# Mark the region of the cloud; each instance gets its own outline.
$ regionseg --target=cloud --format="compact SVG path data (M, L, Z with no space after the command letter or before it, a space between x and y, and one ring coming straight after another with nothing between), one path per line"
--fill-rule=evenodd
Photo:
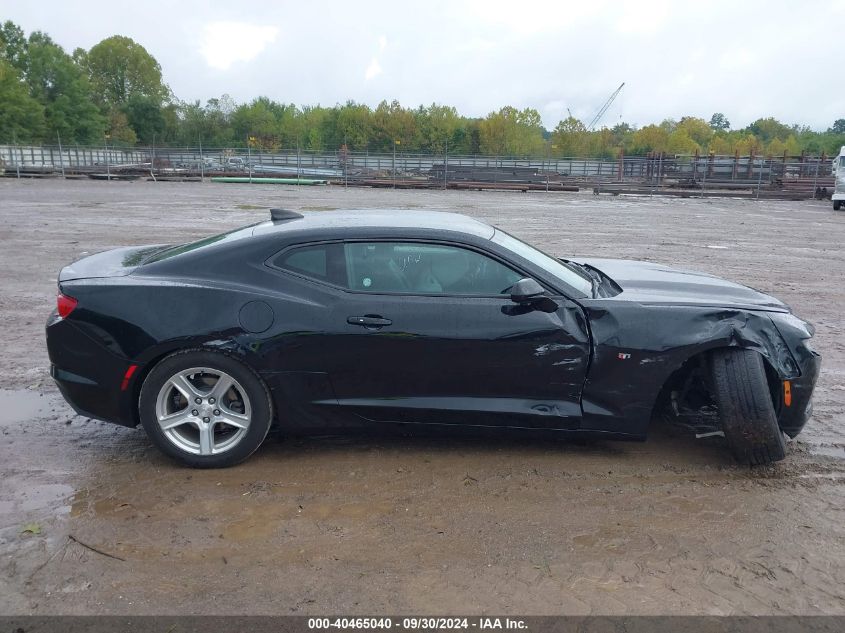
M365 79L370 80L383 73L380 63L378 59L374 57L370 62L365 72Z
M689 115L707 118L722 111L739 128L765 115L826 130L845 110L845 91L831 90L831 81L840 73L836 43L841 37L845 0L818 0L812 3L789 0L712 0L702 3L661 0L538 0L522 11L510 0L432 0L422 12L419 6L387 0L372 0L363 11L360 3L336 2L316 21L313 4L282 2L249 3L147 0L144 12L113 0L87 0L86 20L80 20L75 3L45 2L0 2L0 13L28 30L43 29L67 50L89 48L121 26L121 33L142 44L161 63L165 80L180 99L202 101L226 93L241 104L261 95L286 103L331 105L352 100L374 107L381 101L395 99L407 107L434 102L451 105L467 116L483 116L506 105L539 108L548 129L553 129L569 107L574 115L588 122L622 80L626 86L601 122L610 125L622 119L636 125Z
M365 80L369 81L377 76L382 74L383 72L379 59L384 52L387 46L387 39L385 35L380 35L377 41L378 47L378 55L372 58L365 72Z
M257 57L266 47L270 43L274 41L278 33L278 28L274 26L265 26L241 22L227 21L208 23L204 28L204 34L201 46L199 50L210 67L226 71L233 63L250 61Z
M669 17L672 6L665 0L653 0L647 1L639 0L635 2L623 3L620 7L619 16L615 24L616 30L620 33L626 34L653 35L661 30Z

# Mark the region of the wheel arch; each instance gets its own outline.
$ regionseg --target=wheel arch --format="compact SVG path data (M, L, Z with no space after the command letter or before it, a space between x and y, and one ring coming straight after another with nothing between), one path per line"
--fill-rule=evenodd
M683 384L691 372L698 367L706 367L707 361L717 351L731 349L747 349L759 354L762 358L770 394L775 411L779 415L782 406L783 396L782 384L783 378L765 349L749 345L716 343L710 346L695 351L689 354L674 367L665 378L655 397L652 409L652 417L662 409L667 403L673 388Z
M130 389L129 406L133 420L136 426L140 423L140 415L139 406L142 387L148 376L156 366L166 359L178 353L186 352L210 352L222 354L240 363L250 371L264 388L270 399L271 411L275 417L275 405L270 388L262 376L248 360L249 352L231 340L221 346L219 338L214 346L202 341L172 341L161 344L147 350L136 360L138 368L133 376Z

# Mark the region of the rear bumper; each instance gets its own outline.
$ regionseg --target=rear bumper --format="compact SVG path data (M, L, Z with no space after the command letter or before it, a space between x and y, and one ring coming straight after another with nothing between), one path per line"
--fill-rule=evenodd
M130 427L138 425L135 403L136 397L136 385L131 382L122 390L123 379L130 364L128 360L116 355L70 322L59 318L54 313L47 323L46 332L47 346L51 364L51 373L63 397L78 414Z
M801 377L790 380L791 386L791 406L782 406L778 420L779 426L784 433L793 438L799 434L812 415L813 408L812 403L812 395L819 374L821 363L821 357L813 352L803 356L799 362L801 373Z

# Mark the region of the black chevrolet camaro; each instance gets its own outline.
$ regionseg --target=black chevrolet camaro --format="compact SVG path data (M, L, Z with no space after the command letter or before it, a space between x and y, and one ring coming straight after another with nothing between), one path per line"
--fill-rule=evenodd
M784 434L794 438L808 420L821 357L810 346L813 329L774 297L713 276L645 262L603 259L556 259L484 222L452 213L405 211L294 212L274 209L269 221L183 245L122 248L86 257L60 271L57 307L46 327L52 374L65 398L79 414L133 427L140 423L161 451L191 467L223 467L243 461L258 448L274 423L286 433L333 433L355 429L465 427L643 440L653 417L666 415L704 432L723 433L734 455L744 463L766 463L784 458Z

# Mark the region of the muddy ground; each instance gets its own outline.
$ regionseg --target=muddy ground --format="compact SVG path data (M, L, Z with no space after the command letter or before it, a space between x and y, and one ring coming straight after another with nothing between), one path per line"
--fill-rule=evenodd
M100 183L0 179L0 317L4 332L0 389L0 614L311 614L315 613L720 614L845 614L845 286L845 216L824 203L594 197L584 194L419 192L359 189L165 183ZM158 455L142 432L77 417L60 398L49 377L42 327L54 303L56 273L62 265L87 253L123 245L186 241L263 218L269 205L316 211L338 207L449 208L490 220L556 254L648 259L720 274L781 297L817 326L817 347L824 356L814 419L777 466L753 470L733 465L719 439L698 441L657 424L648 443L578 443L472 439L270 439L248 463L225 471L188 471Z

